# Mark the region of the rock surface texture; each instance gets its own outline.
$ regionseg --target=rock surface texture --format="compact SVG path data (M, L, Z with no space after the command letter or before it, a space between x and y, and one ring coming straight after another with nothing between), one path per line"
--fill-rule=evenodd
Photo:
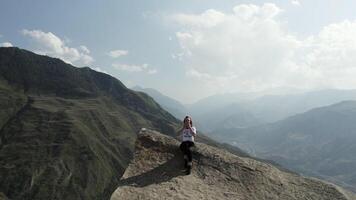
M262 200L264 199L279 200L299 199L318 200L351 200L356 198L353 194L338 187L332 184L313 179L303 177L299 175L281 171L272 165L244 157L239 157L228 152L202 143L196 143L193 156L193 169L191 175L185 175L184 171L182 154L179 149L179 142L173 138L150 130L141 131L136 142L136 147L134 158L121 179L118 187L112 195L111 200L130 199L208 199Z

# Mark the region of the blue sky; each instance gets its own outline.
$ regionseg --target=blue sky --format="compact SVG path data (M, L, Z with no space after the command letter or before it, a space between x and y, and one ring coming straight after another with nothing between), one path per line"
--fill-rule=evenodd
M137 85L154 88L185 103L192 102L204 97L218 93L268 91L278 88L294 88L306 90L324 88L340 88L349 89L356 85L354 78L356 74L356 59L351 58L356 51L356 40L353 35L356 31L356 2L343 0L307 0L259 1L218 0L142 1L133 0L127 1L96 1L92 0L72 1L23 1L15 0L9 1L1 0L0 5L0 45L5 46L16 46L43 54L61 58L76 66L89 66L97 70L103 71L117 78L129 87Z

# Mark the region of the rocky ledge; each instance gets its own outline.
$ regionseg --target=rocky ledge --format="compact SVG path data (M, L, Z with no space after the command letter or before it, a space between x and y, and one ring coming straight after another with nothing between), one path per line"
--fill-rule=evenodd
M112 195L111 200L132 199L175 199L209 199L260 200L264 199L277 200L299 200L303 199L314 200L351 200L356 198L353 193L348 192L337 186L315 179L309 178L279 170L277 167L254 159L236 156L224 150L200 143L196 143L196 147L194 147L194 157L192 174L186 176L184 172L182 155L179 149L179 141L173 138L154 131L143 129L138 136L134 158L126 170L122 177L118 187Z

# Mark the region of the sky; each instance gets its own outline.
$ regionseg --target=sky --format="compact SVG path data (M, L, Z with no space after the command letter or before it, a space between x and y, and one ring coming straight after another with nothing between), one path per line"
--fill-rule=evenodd
M151 0L147 1L137 0L64 0L58 1L36 0L25 1L15 0L0 0L0 47L15 46L41 54L59 58L78 67L88 66L95 70L109 74L123 82L127 87L140 86L146 88L153 88L184 103L191 103L208 96L216 94L231 93L265 92L279 90L310 90L330 88L349 89L356 89L356 23L356 1L348 0L273 0L269 1L245 0Z

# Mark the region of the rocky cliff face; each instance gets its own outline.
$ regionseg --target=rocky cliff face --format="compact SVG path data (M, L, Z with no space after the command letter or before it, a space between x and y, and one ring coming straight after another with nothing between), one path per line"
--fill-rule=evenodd
M183 162L182 155L178 148L179 142L173 138L166 136L154 131L146 130L141 130L136 143L134 159L132 160L121 179L118 187L112 195L111 200L128 199L222 199L257 200L265 199L278 200L300 199L331 200L347 200L356 199L354 195L334 185L314 179L307 178L294 174L282 171L272 165L249 158L236 156L226 151L201 143L197 143L194 152L193 170L191 175L185 175L183 169Z

